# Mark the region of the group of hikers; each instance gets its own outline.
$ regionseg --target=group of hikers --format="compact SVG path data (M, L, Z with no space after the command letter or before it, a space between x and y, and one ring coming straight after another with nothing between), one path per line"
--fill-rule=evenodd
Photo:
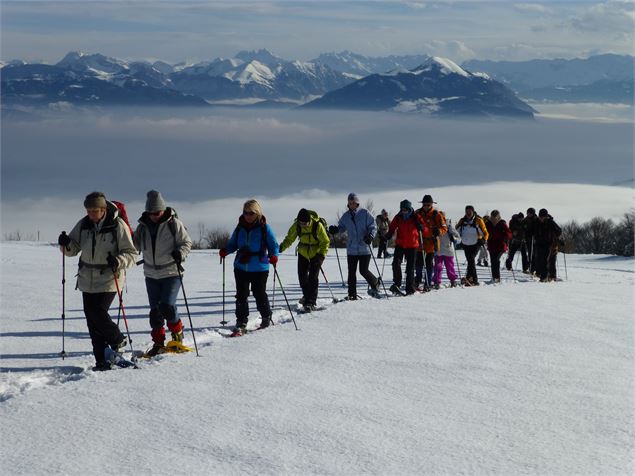
M297 239L297 274L302 293L300 304L306 313L317 310L319 276L332 239L346 233L348 300L360 299L357 290L357 270L367 282L369 296L381 297L381 278L374 275L369 268L373 251L372 243L377 242L378 257L392 258L393 283L389 289L395 295L410 295L440 287L444 268L451 287L459 285L455 261L457 245L464 250L468 270L460 285L479 286L476 264L477 256L486 247L490 258L492 282L500 282L501 257L507 252L505 267L511 271L515 252L521 254L523 273L533 274L544 282L556 279L556 257L562 231L544 207L537 215L534 208L514 215L508 225L497 210L482 218L471 204L465 207L465 214L454 226L429 195L424 195L419 209L415 210L409 200L400 201L400 211L391 219L385 209L376 217L360 205L359 197L353 192L347 196L347 209L335 225L330 225L314 211L302 207L279 245L257 199L244 202L237 224L226 245L218 251L222 260L234 253L234 274L236 286L236 322L231 335L235 337L244 334L249 316L248 296L253 294L261 320L259 330L270 326L272 313L266 289L270 264L276 267L279 254L290 248ZM172 346L181 346L183 341L183 325L177 311L176 300L182 285L183 262L192 248L192 239L173 208L167 206L159 191L147 191L145 208L133 232L121 203L107 200L102 192L89 193L83 202L87 213L68 234L62 232L57 241L64 256L80 255L77 287L82 293L83 305L96 363L94 370L109 370L112 363L106 358L109 348L119 354L129 342L108 314L110 306L124 284L126 268L142 262L150 310L149 319L153 344L145 354L150 357L166 352ZM394 254L388 254L387 244L395 237ZM171 340L166 343L166 325L171 334ZM405 283L402 274L402 264L405 260ZM139 252L144 258L136 262Z

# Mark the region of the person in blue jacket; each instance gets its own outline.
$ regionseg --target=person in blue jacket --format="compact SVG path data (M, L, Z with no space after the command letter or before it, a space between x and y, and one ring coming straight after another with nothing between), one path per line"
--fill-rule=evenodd
M360 273L366 280L370 287L369 294L374 297L380 297L378 288L379 280L369 270L371 255L371 250L370 246L376 233L376 227L375 220L366 209L361 208L358 196L351 192L348 196L347 210L340 219L337 226L333 225L329 227L329 233L333 235L342 232L347 232L347 253L348 275L348 299L353 300L358 298L356 287L357 278L356 276L358 263Z
M267 223L260 204L255 200L247 200L243 206L243 211L239 219L238 224L225 247L218 252L223 260L227 255L236 252L234 263L234 272L236 284L236 324L232 333L234 337L243 335L248 321L249 310L248 299L250 287L262 320L259 329L264 329L270 325L272 314L266 289L270 263L275 267L278 261L279 245L270 227Z

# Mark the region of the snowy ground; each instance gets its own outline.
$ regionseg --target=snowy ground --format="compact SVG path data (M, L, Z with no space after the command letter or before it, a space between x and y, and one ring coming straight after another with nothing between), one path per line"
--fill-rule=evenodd
M634 421L633 260L603 256L567 256L568 281L550 284L514 280L505 272L503 284L464 289L445 289L414 297L339 303L313 315L296 316L299 332L294 329L278 288L275 295L274 327L239 339L222 338L222 274L217 255L207 251L194 252L188 262L185 283L200 355L166 356L140 364L141 369L95 373L79 292L73 290L76 260L67 260L66 360L61 361L61 255L54 247L32 243L2 243L0 422L2 426L0 462L4 474L424 474L633 474ZM135 350L150 345L145 291L141 269L130 270L125 302ZM294 255L283 255L278 268L291 301L299 299ZM344 296L334 252L324 266L335 294ZM233 321L233 276L227 272L227 316ZM327 287L320 288L321 303L331 303ZM488 270L479 267L480 279L487 280ZM390 266L386 262L385 276L390 283ZM192 343L189 325L185 339ZM186 325L185 306L180 307Z

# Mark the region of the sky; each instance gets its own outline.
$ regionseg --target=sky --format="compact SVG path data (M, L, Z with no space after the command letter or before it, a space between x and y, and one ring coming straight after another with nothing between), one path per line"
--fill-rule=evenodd
M550 2L462 1L431 2L414 0L402 1L292 1L160 2L154 1L111 2L86 1L23 1L2 1L2 62L17 58L29 61L58 62L67 52L77 50L129 59L159 59L170 62L209 60L216 57L231 57L241 50L266 48L287 59L311 60L324 52L351 51L370 56L383 56L393 54L428 54L448 57L458 62L469 59L524 60L536 58L581 57L601 53L633 54L635 3L631 1L613 1L601 2L579 1Z

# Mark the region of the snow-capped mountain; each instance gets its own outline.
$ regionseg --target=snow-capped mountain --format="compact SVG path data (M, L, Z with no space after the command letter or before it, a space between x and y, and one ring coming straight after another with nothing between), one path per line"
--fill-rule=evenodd
M283 63L289 61L277 56L276 56L267 49L261 49L256 51L247 51L245 50L241 51L235 55L235 58L247 63L252 61L256 61L262 64L269 66L276 66Z
M485 72L495 79L506 84L521 96L527 99L572 102L615 102L629 104L633 104L633 85L635 78L635 57L626 55L605 54L584 58L547 60L543 59L518 62L469 60L462 65L470 70Z
M374 74L327 94L303 106L310 108L352 109L363 110L383 110L403 112L422 112L437 115L483 115L527 117L533 117L534 109L516 97L512 91L501 83L491 79L486 74L469 72L448 59L433 56L414 69L397 69L385 74Z
M313 63L318 63L326 65L337 71L349 74L355 77L359 78L376 73L383 73L397 69L411 69L421 64L430 57L427 55L410 55L398 56L392 55L385 57L369 57L347 51L343 51L339 53L325 53L310 61Z
M70 52L60 61L55 65L60 68L80 73L92 75L104 79L108 79L114 75L124 73L128 70L128 66L124 61L98 54L85 54L81 52Z
M249 61L237 58L229 59L218 58L210 62L199 63L169 75L175 88L181 91L201 96L210 101L219 100L253 98L302 100L307 97L321 95L351 82L350 78L333 70L327 66L307 62L282 60L276 63L272 63L273 54L264 55L261 49L258 56L269 62L266 64L256 59L252 59L244 52L240 55Z

